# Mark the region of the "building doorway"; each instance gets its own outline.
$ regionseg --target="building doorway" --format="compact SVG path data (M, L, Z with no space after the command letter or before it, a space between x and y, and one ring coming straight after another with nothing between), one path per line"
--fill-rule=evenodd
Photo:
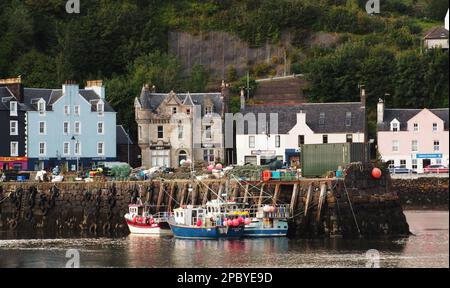
M421 167L425 168L429 165L431 164L431 159L423 159L422 162L423 166Z
M178 163L181 167L181 161L183 160L187 160L187 154L185 150L181 150L179 153L178 159Z

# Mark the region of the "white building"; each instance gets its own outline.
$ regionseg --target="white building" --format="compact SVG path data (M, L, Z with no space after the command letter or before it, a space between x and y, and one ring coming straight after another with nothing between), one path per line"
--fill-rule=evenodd
M365 94L360 102L322 103L293 104L283 105L256 105L244 107L241 112L247 119L251 119L250 115L255 115L256 121L256 130L252 131L252 125L246 122L243 131L237 129L236 141L237 165L243 165L247 163L262 165L267 164L275 160L280 160L292 166L296 166L299 162L299 146L303 144L311 144L357 142L366 142L366 123ZM274 125L276 117L279 125ZM264 115L267 119L258 118Z

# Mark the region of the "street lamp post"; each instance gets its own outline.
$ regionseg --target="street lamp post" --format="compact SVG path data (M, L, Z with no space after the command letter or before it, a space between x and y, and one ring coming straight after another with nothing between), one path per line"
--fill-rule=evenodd
M79 140L74 137L76 136L72 136L71 140L73 141L77 141L75 142L74 153L76 157L76 171L78 174L79 168L79 149L77 152L77 146L79 146Z

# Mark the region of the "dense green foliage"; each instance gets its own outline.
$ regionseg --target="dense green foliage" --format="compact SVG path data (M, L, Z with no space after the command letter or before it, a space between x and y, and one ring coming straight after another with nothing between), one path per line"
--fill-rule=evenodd
M448 6L448 0L382 0L380 15L370 16L364 10L366 0L103 0L81 0L81 14L66 14L64 0L1 0L0 5L0 78L22 75L26 86L58 88L68 78L83 83L89 79L106 79L108 98L118 112L119 121L135 133L132 105L143 84L155 85L158 91L181 90L194 92L204 90L221 80L210 78L209 70L199 64L186 73L177 59L167 54L168 31L186 31L194 33L213 30L232 32L255 47L268 42L277 43L286 31L292 32L291 42L295 49L288 55L293 72L306 74L311 84L306 94L314 100L325 101L345 101L358 99L358 83L366 84L371 110L378 98L389 92L391 99L387 106L426 107L448 106L448 54L435 51L421 53L421 38L425 30L437 25L441 25ZM340 41L330 48L305 46L305 38L317 31L339 33ZM272 66L261 64L250 69L251 77L263 77L275 73ZM244 83L232 66L227 68L226 77L234 83L235 94Z

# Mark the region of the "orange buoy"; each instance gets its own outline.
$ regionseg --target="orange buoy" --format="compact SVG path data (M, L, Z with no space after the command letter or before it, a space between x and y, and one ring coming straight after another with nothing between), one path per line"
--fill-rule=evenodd
M373 168L372 171L372 177L376 178L374 179L379 179L381 177L382 173L380 169L378 168Z
M270 170L266 170L262 172L262 175L263 181L269 181L271 179L272 175L271 171Z

